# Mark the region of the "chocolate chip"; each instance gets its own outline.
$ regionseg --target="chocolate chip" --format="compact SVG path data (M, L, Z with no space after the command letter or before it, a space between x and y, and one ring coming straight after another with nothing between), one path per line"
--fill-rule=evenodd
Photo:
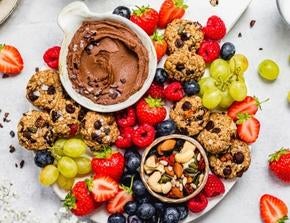
M203 116L202 115L198 115L198 117L197 115L195 119L198 120L196 121L203 120Z
M176 65L176 69L179 71L181 71L185 68L184 64L180 63L177 63Z
M206 130L209 131L214 128L214 122L210 120L205 127Z
M46 122L41 116L39 117L38 117L34 124L36 124L34 125L38 128L40 128L44 127L44 126Z
M29 140L31 139L31 132L30 132L26 130L27 131L23 131L23 137L24 137Z
M111 128L105 128L104 131L105 134L108 135L109 135L111 130L109 129Z
M16 148L12 145L9 146L9 151L10 153L14 153L16 150Z
M91 135L92 140L96 141L100 144L102 144L102 139L101 138L97 133L93 132Z
M51 117L53 122L55 122L60 118L60 114L54 110L51 112Z
M187 111L191 109L192 108L192 104L190 102L186 101L182 104L182 109L185 111Z
M23 168L25 161L23 160L21 160L20 164L20 168Z
M114 91L110 93L109 96L113 99L117 98L118 94L116 91Z
M244 162L244 156L242 152L238 152L234 154L233 159L236 164L240 164Z
M35 95L34 92L30 91L28 94L28 96L29 100L33 102L39 98L39 96Z
M230 166L226 166L223 170L223 174L226 176L229 176L232 172L232 170Z
M32 138L30 139L29 139L31 143L36 143L36 140Z
M214 133L218 134L219 132L220 134L221 130L220 128L213 128L211 132Z
M81 121L83 120L87 112L87 109L86 109L82 107L81 107L80 111L78 115L78 120Z
M124 78L120 79L120 81L123 85L124 84L126 83L126 80L127 79Z
M184 46L184 42L180 39L176 39L175 44L176 47L178 48L182 48Z
M179 130L181 134L188 135L189 133L187 129L185 128L180 128Z
M15 136L15 132L11 130L10 133L9 133L12 138L16 137Z
M75 112L75 107L71 104L67 104L65 108L67 112L71 114Z
M185 32L184 31L181 35L181 39L182 41L186 41L190 39L191 35L189 33Z
M99 129L102 127L102 124L100 120L97 120L94 124L94 128L98 130Z
M52 95L56 93L56 91L55 87L51 85L51 86L48 87L47 93L50 95Z
M244 169L243 169L238 172L236 174L237 177L242 177L243 173L244 173Z
M194 74L196 72L193 70L186 70L186 75L189 75L187 76Z
M94 45L90 44L89 45L85 47L85 50L88 55L92 54L91 53L92 48L93 50L93 46Z
M78 67L78 64L77 63L73 63L74 70L75 68L77 71Z
M250 28L251 28L255 25L256 21L257 20L251 20L250 23Z

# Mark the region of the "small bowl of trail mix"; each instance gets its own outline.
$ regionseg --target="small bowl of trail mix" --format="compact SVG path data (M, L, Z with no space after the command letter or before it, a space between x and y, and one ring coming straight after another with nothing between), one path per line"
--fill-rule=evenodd
M180 203L185 202L200 193L204 187L209 173L209 163L204 149L195 139L183 135L173 134L173 135L157 138L143 153L141 164L141 178L147 189L152 195L163 202L172 203Z

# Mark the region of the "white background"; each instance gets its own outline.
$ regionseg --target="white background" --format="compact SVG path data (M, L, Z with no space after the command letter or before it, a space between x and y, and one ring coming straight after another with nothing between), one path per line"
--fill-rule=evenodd
M250 61L250 66L246 74L247 81L252 93L262 99L270 97L270 101L263 105L263 110L257 115L261 122L260 139L252 146L253 156L252 164L249 170L220 204L197 222L216 223L224 223L233 222L240 223L249 222L253 223L261 222L259 215L259 199L262 194L269 193L280 197L290 206L289 186L283 184L277 181L267 170L267 155L280 147L290 145L289 124L290 124L289 107L286 99L288 90L290 90L290 73L288 57L290 53L290 30L280 19L274 0L253 0L249 8L225 39L234 43L238 52L244 53ZM25 85L36 67L44 66L42 59L43 52L50 46L61 43L62 34L56 23L57 14L70 0L49 0L45 1L33 0L22 0L21 4L7 22L0 26L0 42L15 45L21 51L25 61L25 68L20 76L0 80L0 106L2 110L0 122L5 111L10 112L12 120L10 123L4 123L4 128L0 130L0 180L6 179L14 183L14 188L20 196L14 206L21 210L31 208L33 215L38 216L42 223L50 222L60 205L59 200L50 189L40 187L38 183L38 171L34 164L30 153L23 150L18 146L16 138L11 139L9 135L10 130L16 131L16 126L21 114L29 109L29 104L25 98ZM274 59L280 65L280 77L273 83L268 83L260 79L256 71L259 61L268 58ZM19 163L23 158L26 162L23 169L15 168L15 163ZM12 155L8 152L10 143L18 149ZM255 26L250 29L249 24L252 19L256 20ZM90 1L91 6L96 7L98 0ZM242 38L238 38L238 32L242 32ZM118 5L118 1L114 0L112 4ZM260 46L264 49L259 51Z

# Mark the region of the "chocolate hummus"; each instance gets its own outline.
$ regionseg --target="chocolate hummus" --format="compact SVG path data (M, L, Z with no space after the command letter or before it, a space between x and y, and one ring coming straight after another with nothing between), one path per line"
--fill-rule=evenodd
M105 105L116 104L124 101L141 88L148 75L148 54L147 50L135 33L122 23L110 21L85 21L77 31L73 37L68 49L67 61L68 75L76 91L96 103Z

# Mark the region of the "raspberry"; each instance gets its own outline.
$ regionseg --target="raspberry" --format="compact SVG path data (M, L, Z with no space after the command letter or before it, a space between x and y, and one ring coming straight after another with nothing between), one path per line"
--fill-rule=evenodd
M201 57L202 56L206 63L210 63L212 62L219 57L220 51L220 47L218 42L214 41L203 41L198 51L198 53Z
M212 17L208 18L207 24L203 29L204 34L206 39L216 40L220 40L224 37L226 33L226 29L225 25L223 21L220 17L216 16L210 16Z
M43 58L45 62L50 68L54 69L58 69L59 58L60 50L61 48L59 46L56 46L52 47L47 50L46 51L43 56Z
M116 147L120 148L121 149L125 149L131 147L133 143L132 142L132 137L134 130L132 127L127 127L125 128L120 130L120 134L115 142Z
M188 201L187 205L190 211L194 213L197 213L202 211L207 207L208 203L207 197L202 193L199 194L193 198Z
M133 107L129 107L129 108L123 110L116 113L116 121L119 127L124 128L134 126L136 123L136 116L135 109Z
M212 174L209 174L206 184L203 190L205 195L208 197L214 197L224 193L225 192L225 188L223 182L216 176Z
M138 147L140 148L144 148L150 145L153 141L155 137L155 130L153 126L146 124L142 124L144 125L141 125L134 131L132 139L134 144Z
M153 82L149 89L148 88L147 95L152 97L153 98L164 98L164 89L163 85L158 84L154 82Z
M165 88L164 93L165 98L170 101L177 101L181 100L184 96L185 93L184 92L182 84L179 82L172 82Z

